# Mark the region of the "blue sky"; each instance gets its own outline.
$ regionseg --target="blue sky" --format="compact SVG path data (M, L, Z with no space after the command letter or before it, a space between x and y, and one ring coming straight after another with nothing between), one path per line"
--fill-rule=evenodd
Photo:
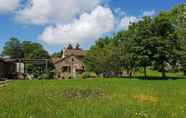
M81 46L86 49L90 47L97 38L109 33L114 32L115 29L121 30L122 28L127 29L128 21L134 22L145 14L148 15L157 15L161 11L168 10L177 4L184 3L186 2L186 0L109 0L105 1L101 0L95 0L95 2L85 3L85 0L75 0L82 2L82 5L78 2L66 4L74 6L78 8L75 12L72 9L68 8L67 9L56 6L55 7L56 3L65 4L66 0L55 0L55 4L50 2L49 5L53 4L52 5L53 11L47 12L50 10L41 10L49 8L47 3L34 0L35 7L31 8L30 9L29 5L32 0L22 1L18 0L9 0L12 1L16 1L13 3L9 3L4 0L0 0L0 51L2 51L3 46L6 41L11 37L15 36L22 40L32 41L42 43L47 50L52 53L61 50L64 46L72 42L80 42ZM101 21L105 21L106 24L102 25ZM36 10L41 6L39 13ZM79 32L79 27L83 28ZM91 23L87 25L87 21ZM95 32L97 30L102 33ZM11 8L16 7L13 9L8 9ZM100 13L102 15L96 15ZM48 1L54 1L50 0ZM87 7L88 8L82 8Z

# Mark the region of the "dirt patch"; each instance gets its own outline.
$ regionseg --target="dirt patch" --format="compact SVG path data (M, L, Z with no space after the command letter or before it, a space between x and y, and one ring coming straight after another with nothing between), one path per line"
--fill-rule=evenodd
M63 92L63 96L67 98L88 98L92 97L95 98L104 96L105 94L104 90L100 89L92 89L86 88L88 89L73 88L67 88L69 89L65 89Z
M148 103L149 102L154 103L158 102L159 98L158 100L158 97L147 95L137 95L139 96L134 96L134 99L140 102L144 102L143 103L147 102Z

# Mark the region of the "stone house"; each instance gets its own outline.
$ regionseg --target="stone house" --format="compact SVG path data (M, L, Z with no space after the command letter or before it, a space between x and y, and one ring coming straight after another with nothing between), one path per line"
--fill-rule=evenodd
M85 71L85 67L83 62L85 57L85 51L84 51L78 47L74 48L72 46L68 46L68 48L64 48L62 57L55 62L54 61L55 69L55 77L58 79L70 79L77 76L77 75L81 74Z

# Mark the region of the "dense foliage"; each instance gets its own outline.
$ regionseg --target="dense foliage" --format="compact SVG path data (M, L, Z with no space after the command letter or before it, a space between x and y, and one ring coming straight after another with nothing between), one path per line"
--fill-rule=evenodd
M20 58L24 57L23 51L24 51L23 47L21 43L17 38L13 37L8 41L6 42L4 47L3 50L2 55L5 56L10 56L10 58Z
M171 10L167 12L161 12L158 16L152 17L145 17L136 23L132 23L127 31L123 31L118 33L114 36L110 38L108 37L99 39L92 47L87 53L87 58L85 62L87 66L87 70L96 72L98 74L102 74L105 76L120 76L125 71L130 77L134 73L136 69L143 67L144 69L144 75L146 80L146 68L150 67L161 72L164 79L166 76L166 71L174 70L178 70L182 69L186 72L186 38L185 40L186 34L186 5L182 4L177 6ZM171 69L168 69L168 66L171 66Z

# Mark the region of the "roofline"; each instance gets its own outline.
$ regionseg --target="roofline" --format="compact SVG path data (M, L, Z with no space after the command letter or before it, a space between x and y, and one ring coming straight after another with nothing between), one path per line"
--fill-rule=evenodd
M73 54L70 55L58 60L59 61L54 62L54 64L56 64L60 62L61 61L62 61L67 58L72 56L77 57Z

